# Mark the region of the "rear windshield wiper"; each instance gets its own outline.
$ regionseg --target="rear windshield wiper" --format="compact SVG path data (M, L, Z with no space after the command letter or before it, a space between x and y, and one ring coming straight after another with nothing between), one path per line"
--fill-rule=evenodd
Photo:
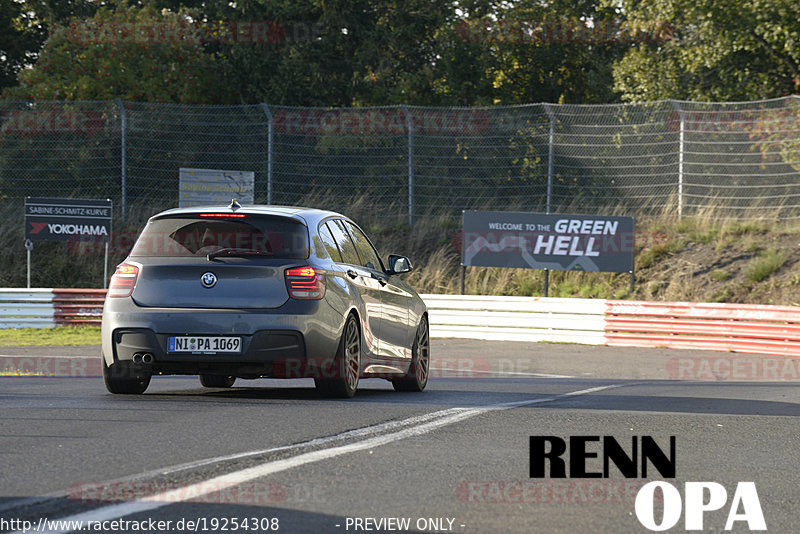
M243 248L224 248L207 255L207 259L211 261L220 256L272 256L273 254L267 251Z

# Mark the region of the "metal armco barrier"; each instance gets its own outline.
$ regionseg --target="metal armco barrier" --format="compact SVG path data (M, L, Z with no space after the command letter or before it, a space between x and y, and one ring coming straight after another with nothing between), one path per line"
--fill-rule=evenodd
M100 324L106 291L102 289L10 289L0 288L0 328L45 328L65 324Z
M52 327L56 325L55 320L52 289L28 289L0 288L0 328L41 328Z
M613 346L646 347L743 352L800 357L800 307L763 305L673 302L619 301L600 299L559 299L555 298L422 295L430 309L431 337L456 337L476 339L567 342Z
M606 344L610 346L657 347L743 352L775 355L800 356L800 307L738 304L715 304L705 303L614 301L608 300L606 304Z
M422 297L429 309L431 337L451 337L491 340L564 342L600 345L605 343L605 301L599 299L521 297L423 294Z
M629 301L597 299L453 295L423 294L429 310L431 336L437 338L460 338L489 340L562 342L613 346L646 347L743 352L800 357L800 307L764 305ZM62 324L100 324L106 289L0 289L0 328L50 327Z
M53 295L54 315L56 324L90 324L99 325L101 321L106 291L105 289L53 289Z

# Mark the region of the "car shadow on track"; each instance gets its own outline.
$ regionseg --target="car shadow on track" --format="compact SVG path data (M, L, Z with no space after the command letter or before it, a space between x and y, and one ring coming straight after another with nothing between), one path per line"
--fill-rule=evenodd
M734 397L746 390L748 397L765 388L784 390L790 395L781 398L796 398L797 384L792 383L690 382L668 381L651 382L633 381L613 381L623 387L610 389L598 394L585 394L577 396L559 396L568 391L585 388L609 385L611 381L581 380L559 381L538 379L530 381L504 385L498 381L488 386L470 381L469 386L453 381L448 389L430 389L420 393L397 393L387 384L376 383L359 389L353 399L326 399L321 397L313 387L277 387L270 385L263 387L246 386L227 389L213 389L199 388L153 391L141 396L126 396L117 398L144 402L160 400L179 400L183 402L205 402L212 401L257 403L267 401L304 401L354 403L383 403L413 405L442 408L459 407L476 407L550 397L555 397L544 403L520 407L530 409L560 409L702 414L743 415L800 416L800 402ZM625 386L654 388L650 394L642 395L625 394ZM669 394L659 395L659 390L663 385L669 388ZM685 388L686 395L675 395L675 388ZM554 391L556 385L562 386Z

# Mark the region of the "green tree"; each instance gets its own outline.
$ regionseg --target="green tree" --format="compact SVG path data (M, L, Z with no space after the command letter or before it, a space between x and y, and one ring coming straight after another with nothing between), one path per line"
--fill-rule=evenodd
M26 12L24 4L14 0L0 0L0 90L16 84L17 73L27 64L33 62L36 52L41 45L42 39L36 30L36 26Z
M671 38L661 43L643 44L632 47L614 67L614 87L628 101L654 100L671 98L693 100L748 100L778 97L800 91L800 2L788 0L622 0L622 11L630 22L667 21L672 27Z
M217 74L217 64L213 55L204 53L202 37L186 12L177 13L149 8L126 7L113 11L102 9L85 21L75 20L67 25L53 29L34 66L19 74L19 86L6 89L2 95L7 99L65 100L96 100L117 98L155 102L175 102L184 103L225 102L226 92Z
M468 41L462 49L461 54L470 49L466 45L480 45L485 49L482 55L486 71L483 76L490 84L492 97L490 103L509 104L540 102L590 103L616 101L617 97L611 89L612 81L611 64L622 56L629 44L606 29L613 29L616 15L613 9L603 6L595 0L574 1L558 0L543 2L524 0L506 4L473 5L460 24L458 32L463 41ZM455 60L449 71L455 74L462 59L454 55Z
M631 45L611 34L594 31L614 21L618 14L599 0L562 0L498 3L492 0L407 0L248 0L233 3L220 0L149 0L145 5L120 3L116 11L104 8L92 15L93 3L70 0L26 0L37 21L40 37L53 27L39 62L22 76L21 87L5 93L6 98L121 98L150 101L240 103L268 102L275 105L311 106L426 105L484 105L541 102L607 102L619 99L612 89L611 66ZM149 44L125 27L161 27L160 38Z
M96 11L97 6L89 0L0 0L0 90L17 84L17 75L22 69L35 63L37 56L51 29L73 17L89 17Z
M248 103L264 101L277 105L347 106L425 102L431 93L432 81L431 65L436 55L435 35L454 8L447 0L411 0L402 3L395 0L309 0L298 2L272 0L220 5L206 9L210 33L214 34L214 23L222 27L219 41L210 43L206 50L216 54L225 62L228 85L238 101ZM252 21L269 24L267 32L242 33Z

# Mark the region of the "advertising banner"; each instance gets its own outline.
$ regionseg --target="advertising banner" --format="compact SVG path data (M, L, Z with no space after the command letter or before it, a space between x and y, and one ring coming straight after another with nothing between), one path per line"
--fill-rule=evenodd
M110 241L112 229L112 200L61 198L26 197L25 206L25 236L27 240L34 241Z
M633 268L634 236L634 218L622 217L508 212L463 211L463 233L462 266L473 266L524 268L568 271L573 270L601 272L631 272Z

